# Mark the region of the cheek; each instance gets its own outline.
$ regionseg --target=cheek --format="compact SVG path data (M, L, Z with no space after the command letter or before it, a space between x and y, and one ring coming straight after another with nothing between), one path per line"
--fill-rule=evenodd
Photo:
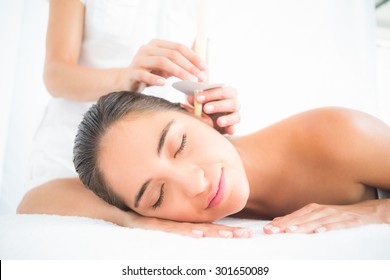
M235 153L235 149L229 141L228 139L227 139L212 128L206 127L202 127L192 133L194 141L193 142L193 147L196 152L203 155L207 157L227 158L231 158Z

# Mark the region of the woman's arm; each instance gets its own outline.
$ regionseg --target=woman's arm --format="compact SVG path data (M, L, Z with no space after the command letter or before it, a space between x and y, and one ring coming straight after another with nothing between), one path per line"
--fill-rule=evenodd
M83 186L79 179L75 178L68 178L55 180L47 183L30 191L26 194L18 207L17 212L20 214L52 214L68 216L80 216L105 220L121 226L133 228L140 228L154 230L158 230L194 237L217 237L232 238L230 237L243 238L250 237L252 233L249 229L213 224L203 224L181 223L153 218L149 218L143 217L133 212L125 212L113 206L108 204L99 198L89 190Z

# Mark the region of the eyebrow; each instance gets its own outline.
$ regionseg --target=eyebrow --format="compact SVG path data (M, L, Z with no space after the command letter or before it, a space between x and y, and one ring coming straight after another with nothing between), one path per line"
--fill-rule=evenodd
M157 153L159 157L160 156L161 152L165 142L166 138L167 135L171 126L174 122L174 120L171 120L163 129L161 132L157 149ZM150 183L151 179L149 179L142 185L137 194L135 199L135 203L134 205L136 209L139 205L139 203L143 196L146 190Z
M146 181L142 186L136 196L135 201L135 208L138 208L139 204L140 201L148 186L151 180L152 179L150 179Z
M165 142L166 136L167 135L169 130L171 126L174 122L174 120L171 120L164 128L161 133L157 150L158 156L160 156L162 148L163 148Z

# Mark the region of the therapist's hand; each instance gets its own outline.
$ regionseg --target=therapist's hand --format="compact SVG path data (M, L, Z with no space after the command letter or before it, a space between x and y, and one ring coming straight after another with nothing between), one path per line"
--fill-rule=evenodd
M235 126L240 120L240 116L239 112L240 108L240 105L237 98L237 92L234 88L230 87L222 87L220 88L216 88L205 91L197 95L197 99L198 103L203 104L203 112L209 116L210 116L213 121L214 128L223 134L227 134L232 135L235 131ZM188 96L188 102L192 105L194 105L194 96Z
M125 89L140 92L147 86L162 86L166 84L166 79L173 76L183 80L188 80L204 82L207 82L206 64L194 51L184 45L177 43L158 39L154 39L147 44L144 45L139 49L130 65L126 70L124 77Z
M251 229L249 229L238 227L232 227L218 224L204 223L194 223L178 222L156 218L144 217L133 212L129 213L127 222L123 225L132 228L139 228L151 230L156 230L188 236L196 238L208 237L229 238L248 238L252 237L253 233Z

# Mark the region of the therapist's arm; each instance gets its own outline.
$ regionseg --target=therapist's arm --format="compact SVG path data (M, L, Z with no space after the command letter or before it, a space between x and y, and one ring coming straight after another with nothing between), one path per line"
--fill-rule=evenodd
M54 96L79 101L95 101L101 96L113 91L130 90L142 90L145 85L163 85L168 77L175 76L181 79L193 79L202 78L205 68L201 66L201 60L191 49L176 43L160 40L154 40L139 49L131 64L126 67L120 68L101 69L83 66L78 63L82 44L85 13L85 8L79 0L50 0L49 20L46 39L46 53L44 71L44 81L49 92Z
M18 207L17 214L51 214L67 216L80 216L105 220L121 226L133 228L140 228L154 230L158 230L194 237L222 237L227 238L231 237L244 238L251 236L251 231L246 229L221 225L204 223L205 224L186 223L182 223L154 218L143 217L133 212L126 212L108 204L99 198L92 192L83 186L79 179L75 178L70 178L66 179L59 179L49 182L31 190L25 195Z

